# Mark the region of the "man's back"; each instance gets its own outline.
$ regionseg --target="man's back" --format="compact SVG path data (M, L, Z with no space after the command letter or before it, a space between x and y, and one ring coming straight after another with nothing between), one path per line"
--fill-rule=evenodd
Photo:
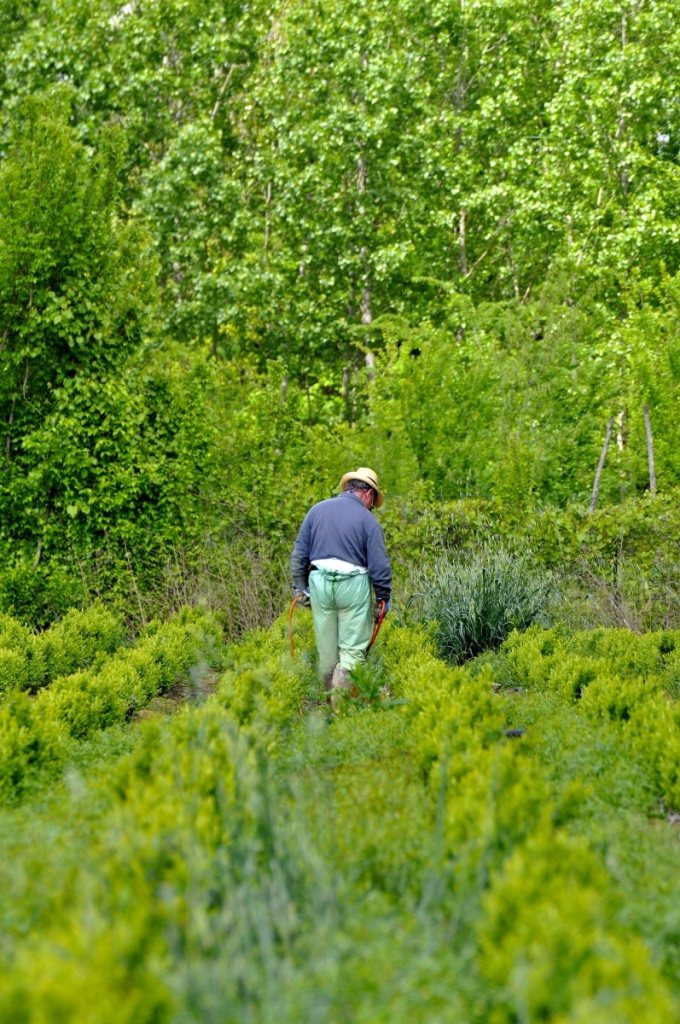
M380 524L353 493L347 492L318 503L307 513L294 547L292 558L293 579L296 586L306 586L309 568L317 560L336 559L367 569L377 598L389 598L391 583L391 569Z

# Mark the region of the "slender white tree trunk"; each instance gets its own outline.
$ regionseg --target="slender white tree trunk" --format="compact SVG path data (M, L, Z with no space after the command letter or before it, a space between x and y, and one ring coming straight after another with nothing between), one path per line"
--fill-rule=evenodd
M367 260L367 252L366 247L362 246L360 254L363 278L363 286L360 305L362 325L369 326L372 322L371 290ZM365 193L367 176L367 167L365 159L361 156L357 159L357 192L361 195ZM365 364L368 370L369 379L373 379L375 366L375 356L371 350L367 349L365 356Z
M608 422L605 439L595 476L589 511L592 515L595 509L599 493L600 480L604 465L609 445L611 438L614 421L614 416L611 416Z
M652 495L656 495L656 477L653 448L653 443L651 423L649 407L645 402L644 409L644 413L646 432L647 447L649 471L650 491Z
M459 224L459 235L460 257L461 272L463 276L467 276L468 270L468 266L466 248L466 210L464 209L460 211Z

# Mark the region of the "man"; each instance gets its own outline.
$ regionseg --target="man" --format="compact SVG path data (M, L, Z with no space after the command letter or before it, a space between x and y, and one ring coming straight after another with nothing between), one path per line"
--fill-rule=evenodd
M372 583L376 602L385 601L388 611L391 592L391 568L381 527L370 511L382 507L385 498L379 488L377 476L371 469L363 467L342 477L339 496L318 503L307 513L294 546L291 563L295 596L302 596L302 603L311 605L320 669L326 690L332 690L335 669L338 665L338 685L346 685L348 672L365 659L373 628Z

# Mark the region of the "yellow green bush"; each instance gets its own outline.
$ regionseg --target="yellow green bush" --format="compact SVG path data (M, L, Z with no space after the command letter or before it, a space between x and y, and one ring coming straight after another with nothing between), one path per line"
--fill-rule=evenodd
M97 660L112 654L124 641L124 631L122 622L102 606L95 606L84 611L73 609L66 613L62 620L44 632L36 634L7 615L0 616L0 695L14 688L35 690L45 685L58 676L87 668Z
M514 681L531 690L554 693L577 708L579 713L617 726L622 744L646 764L650 782L659 798L672 808L680 807L680 709L676 700L680 667L680 634L676 631L661 631L641 636L624 629L569 633L560 629L544 630L534 627L525 634L513 634L504 646L505 661Z
M644 944L617 925L612 901L613 895L604 865L584 840L547 829L531 836L509 856L501 871L494 875L484 901L485 917L480 929L480 967L488 982L507 992L489 1019L494 1024L516 1022L519 1006L528 1020L595 1021L605 1024L632 1024L644 1020L671 1024L677 1017L677 1005L652 963Z
M74 628L75 615L57 635L65 634L69 641L68 649L94 662L89 669L69 675L60 675L31 698L14 691L0 708L0 733L5 739L0 745L0 798L9 801L19 798L32 779L41 774L53 774L62 768L69 754L71 740L83 740L95 732L126 720L156 696L187 674L192 667L218 655L219 629L213 621L201 613L186 611L166 624L152 623L133 648L120 648L109 656L95 647L104 636L109 644L119 635L112 619L104 615L85 619L88 630L80 634Z
M80 843L78 864L62 870L50 852L55 889L29 911L0 883L0 920L11 921L0 977L0 1018L39 1024L51 1019L78 1024L156 1024L211 1020L294 1023L302 1020L516 1024L523 1021L669 1024L678 1017L680 990L673 925L659 916L680 897L675 841L664 823L652 830L647 819L670 749L662 738L655 753L618 756L620 744L641 744L643 716L664 703L672 719L675 706L664 690L663 673L673 671L669 637L639 643L612 633L586 637L536 630L511 638L499 656L467 667L449 667L436 657L429 632L388 623L366 668L385 688L382 701L330 711L314 674L310 616L295 613L296 655L290 658L285 619L226 650L224 673L214 696L176 716L133 725L134 746L79 798L65 794L58 826L49 816L44 825ZM57 680L32 698L17 695L58 743L94 735L95 722L113 723L189 664L205 622L186 619L153 626L134 649L122 650L92 671ZM77 841L68 816L84 801L92 816ZM23 819L27 843L34 842L35 814ZM520 739L507 731L525 721ZM657 736L652 718L643 727Z

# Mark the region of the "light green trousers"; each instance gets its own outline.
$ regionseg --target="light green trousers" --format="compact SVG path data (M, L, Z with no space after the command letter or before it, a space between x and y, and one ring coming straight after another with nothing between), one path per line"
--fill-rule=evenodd
M367 573L344 573L322 569L311 571L309 578L310 597L320 671L323 676L332 673L338 663L345 670L350 670L365 660L367 648L372 635L373 625L371 584Z

